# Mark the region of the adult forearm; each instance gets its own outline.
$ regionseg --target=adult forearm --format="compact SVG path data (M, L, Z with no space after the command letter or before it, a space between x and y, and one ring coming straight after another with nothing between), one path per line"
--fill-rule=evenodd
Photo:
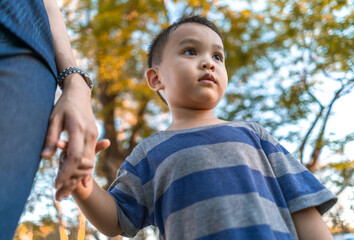
M85 188L81 185L74 191L72 195L79 206L81 210L89 221L102 233L108 236L115 236L121 234L122 232L118 219L118 216L116 204L112 196L105 191L92 179L91 179L89 184L87 188Z
M57 67L58 72L61 72L65 69L69 67L76 67L77 65L71 46L66 27L65 22L58 6L55 0L43 0L47 13L49 21L52 34L55 53L55 59ZM79 74L71 74L64 80L65 91L72 89L79 89L80 93L83 93L89 97L91 96L91 92L86 83Z
M59 8L55 0L43 0L48 15L51 31L52 33L55 52L55 57L58 71L61 72L66 68L72 66L76 66L76 62L73 54L69 38L68 38L66 26L63 18Z

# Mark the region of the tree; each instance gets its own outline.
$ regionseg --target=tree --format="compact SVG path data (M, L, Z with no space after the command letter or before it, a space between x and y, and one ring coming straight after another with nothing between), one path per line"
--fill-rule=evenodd
M225 45L231 48L230 55L235 55L239 54L241 59L237 58L229 64L234 65L242 65L233 76L237 76L232 84L242 86L227 95L227 103L224 108L225 118L232 119L236 117L244 119L255 119L269 127L270 131L274 133L280 128L298 125L305 122L309 127L304 133L299 126L296 133L287 131L285 140L299 142L298 153L300 161L304 161L305 147L311 147L312 151L305 164L310 171L316 170L322 149L331 142L326 137L328 120L333 112L333 108L336 101L345 95L351 93L354 86L352 57L353 51L350 47L353 43L353 31L349 28L352 24L352 12L344 14L348 9L345 1L268 1L266 8L259 13L246 10L247 14L235 14L227 8L224 8L225 17L231 27L232 37L227 36ZM318 90L328 86L333 89L331 99L321 100L317 97ZM259 81L259 85L252 83L255 79ZM233 48L236 39L236 45L241 48ZM312 135L314 143L309 142ZM266 77L259 77L261 73ZM230 105L234 105L230 112Z

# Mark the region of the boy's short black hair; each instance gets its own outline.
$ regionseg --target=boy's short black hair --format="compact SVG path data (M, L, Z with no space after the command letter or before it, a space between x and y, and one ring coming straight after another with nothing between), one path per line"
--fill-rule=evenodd
M149 47L148 52L148 67L151 68L161 63L163 51L168 41L170 34L174 31L180 26L187 23L197 23L208 27L212 30L218 34L218 36L222 39L221 33L214 23L210 21L206 18L201 16L196 15L194 16L185 16L180 19L161 31L152 41ZM166 101L157 90L158 95L165 104L168 105Z
M222 40L222 36L219 30L214 23L210 21L206 18L201 16L195 15L197 16L185 16L180 19L161 31L152 41L149 47L148 54L148 67L150 68L157 65L161 63L162 59L162 54L165 47L167 43L169 37L171 33L177 29L180 26L186 23L197 23L208 27L218 34Z

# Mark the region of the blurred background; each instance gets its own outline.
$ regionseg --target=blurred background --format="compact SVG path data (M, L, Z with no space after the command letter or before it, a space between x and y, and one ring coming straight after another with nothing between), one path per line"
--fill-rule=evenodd
M252 120L260 123L306 166L316 177L339 197L339 202L323 217L336 239L354 239L353 235L344 235L340 238L337 234L354 233L354 193L353 189L354 155L354 76L353 72L354 32L354 0L261 0L257 1L235 0L163 0L64 0L59 2L79 65L89 71L95 82L92 103L95 112L100 138L109 138L112 144L110 148L100 154L96 161L95 176L105 190L115 178L116 171L138 142L150 135L167 127L171 118L167 109L155 93L148 88L144 78L149 42L160 30L184 15L203 15L213 21L223 33L229 82L228 90L217 108L217 116L227 120ZM71 197L60 202L55 202L53 185L57 169L57 155L51 159L42 161L31 195L18 227L15 239L25 240L30 239L76 240L107 239L86 221ZM141 231L134 239L158 239L158 230L150 227ZM109 239L123 239L118 237Z

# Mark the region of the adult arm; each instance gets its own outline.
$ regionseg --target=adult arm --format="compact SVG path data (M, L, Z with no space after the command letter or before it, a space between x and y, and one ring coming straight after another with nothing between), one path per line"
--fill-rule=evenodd
M331 240L333 239L329 231L327 226L323 220L320 214L315 207L311 207L292 213L292 217L298 236L300 240Z
M56 146L62 132L66 130L68 134L69 140L67 151L68 156L62 171L57 177L56 184L57 189L65 188L61 192L63 197L71 192L72 188L69 183L72 176L81 178L85 175L85 185L92 174L85 172L78 173L74 172L80 167L92 170L93 165L90 160L94 158L94 150L97 139L97 130L92 109L90 104L91 96L91 91L80 74L70 74L64 81L64 85L62 94L53 109L49 122L49 126L44 149L42 153L42 157L47 158L51 157L56 151ZM53 37L53 41L55 50L55 57L58 73L68 67L76 66L76 62L72 51L65 24L59 8L55 0L43 0L48 16Z

